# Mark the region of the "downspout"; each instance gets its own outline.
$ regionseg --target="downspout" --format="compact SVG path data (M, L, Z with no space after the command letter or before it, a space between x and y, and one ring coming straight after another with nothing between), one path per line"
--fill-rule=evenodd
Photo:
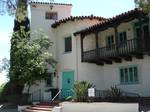
M76 36L75 38L76 42L75 40L76 44L76 68L77 78L77 82L79 78L78 63L78 49L77 42L78 38Z

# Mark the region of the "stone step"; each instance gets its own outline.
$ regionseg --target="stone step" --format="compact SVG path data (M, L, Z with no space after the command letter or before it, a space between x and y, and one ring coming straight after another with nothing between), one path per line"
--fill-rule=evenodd
M32 106L25 109L24 112L52 112L53 107L58 105L58 103L39 103L41 104L32 105Z
M31 107L35 107L46 108L53 108L54 106L41 105L34 105Z
M49 108L37 107L30 107L26 109L37 110L42 110L46 111L50 111L54 108Z
M28 109L28 108L23 111L25 112L51 112L53 111L42 110L38 110Z

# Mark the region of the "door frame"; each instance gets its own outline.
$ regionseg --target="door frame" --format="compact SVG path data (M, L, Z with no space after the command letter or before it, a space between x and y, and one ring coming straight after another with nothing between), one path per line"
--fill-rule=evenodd
M73 70L65 70L67 71L63 71L61 77L61 90L63 90L63 73L68 72L72 72L73 74L73 85L75 82L75 71ZM62 96L60 97L64 98L66 97Z
M66 72L73 72L74 78L74 83L75 81L75 71L73 70L65 70L67 71L62 71L61 76L61 89L63 89L62 85L63 81L62 83L63 79L62 81L63 73Z

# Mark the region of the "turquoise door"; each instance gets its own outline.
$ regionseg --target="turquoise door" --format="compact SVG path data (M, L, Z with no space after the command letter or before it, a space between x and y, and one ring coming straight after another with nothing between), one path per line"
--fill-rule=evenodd
M66 71L68 72L63 72L62 77L62 98L64 99L70 96L73 96L73 92L74 80L74 72L72 71Z

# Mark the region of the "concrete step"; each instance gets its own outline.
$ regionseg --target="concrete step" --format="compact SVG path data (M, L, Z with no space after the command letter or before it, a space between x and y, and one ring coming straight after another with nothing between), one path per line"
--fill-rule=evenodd
M27 109L25 109L24 112L52 112L52 111L40 110Z
M52 112L52 110L54 107L55 106L59 104L44 103L39 103L41 104L32 105L32 106L25 109L24 112Z
M26 109L37 110L41 110L46 111L50 111L54 108L49 108L37 107L30 107Z

